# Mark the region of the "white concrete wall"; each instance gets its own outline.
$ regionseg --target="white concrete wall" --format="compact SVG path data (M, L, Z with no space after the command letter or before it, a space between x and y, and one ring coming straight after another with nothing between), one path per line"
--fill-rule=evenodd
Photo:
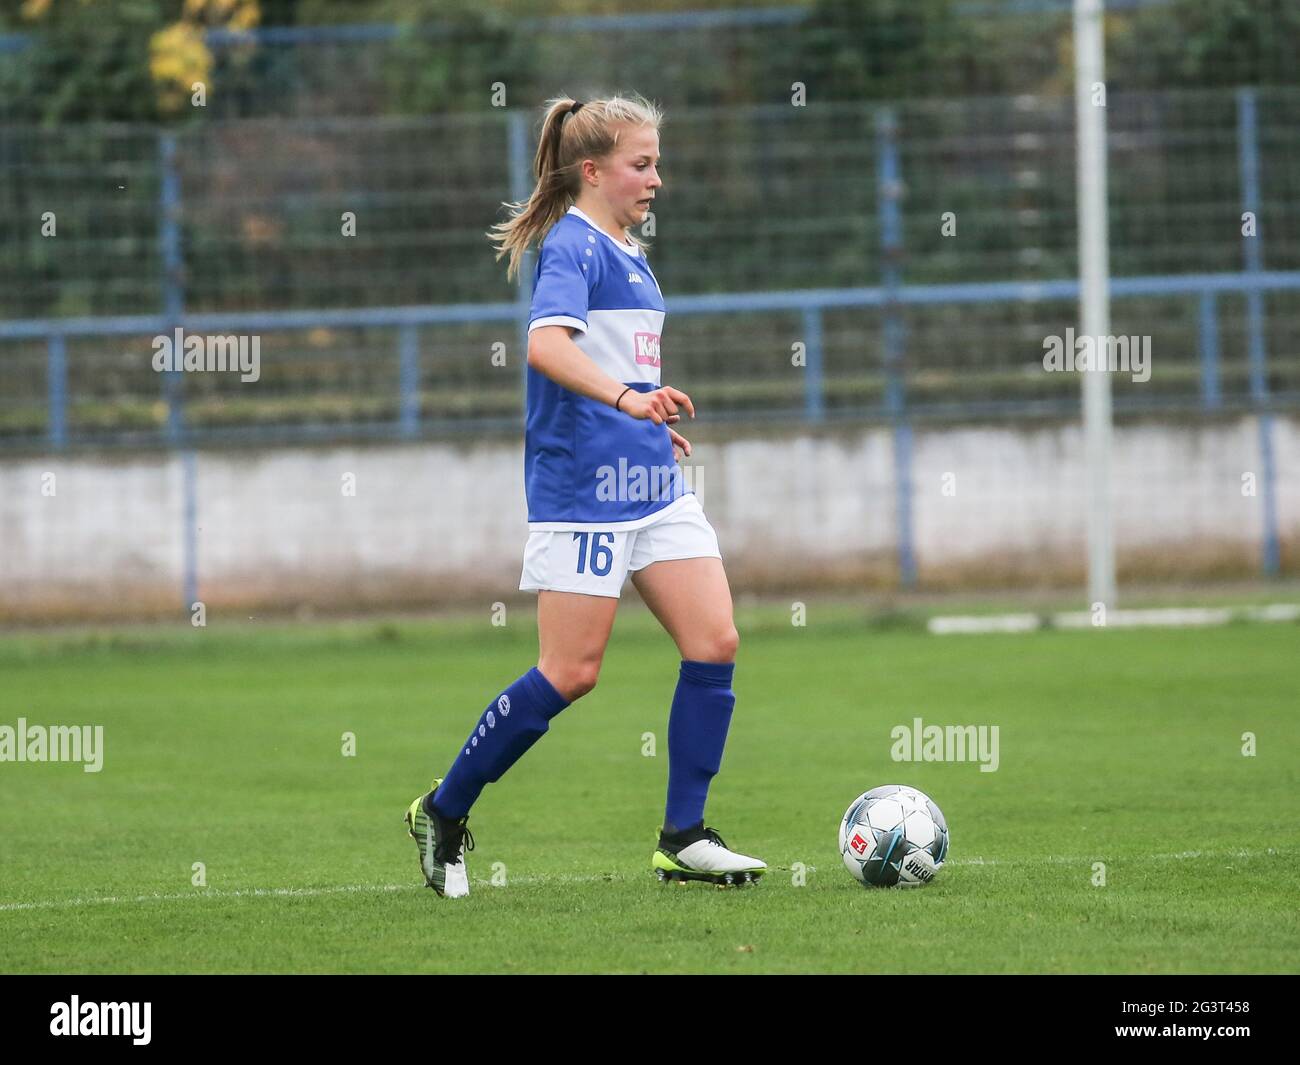
M1035 431L1013 428L949 429L919 433L913 461L916 551L923 571L952 573L964 563L989 562L999 571L1020 568L1027 574L1042 568L1031 563L1035 556L1054 559L1061 569L1082 572L1086 555L1086 510L1082 427L1076 424ZM1213 426L1152 421L1117 428L1113 444L1113 509L1117 550L1121 564L1176 574L1180 567L1189 575L1230 566L1234 558L1250 564L1259 558L1263 533L1261 496L1243 496L1243 473L1254 473L1257 491L1263 480L1258 421L1247 417ZM1300 530L1300 421L1274 418L1272 431L1279 530L1293 544ZM944 472L956 473L956 496L944 497L941 487Z
M424 604L504 598L516 593L526 529L520 441L198 452L196 463L199 597L211 607L283 609L311 603L334 605ZM0 465L0 618L93 617L176 609L181 604L184 568L184 475L179 455L70 455L14 459ZM893 437L887 428L859 428L694 436L694 485L719 536L736 590L887 586L897 580ZM932 586L992 586L1036 581L1062 584L1079 579L1085 559L1081 428L1072 423L1036 426L917 427L912 468L914 545L922 583ZM1150 420L1118 427L1114 438L1116 540L1121 564L1131 576L1180 577L1251 574L1258 565L1262 527L1260 498L1242 495L1242 473L1262 474L1257 422L1244 417L1211 424ZM1287 562L1300 542L1300 418L1276 417L1272 423L1279 523ZM342 494L344 473L356 474L356 496Z

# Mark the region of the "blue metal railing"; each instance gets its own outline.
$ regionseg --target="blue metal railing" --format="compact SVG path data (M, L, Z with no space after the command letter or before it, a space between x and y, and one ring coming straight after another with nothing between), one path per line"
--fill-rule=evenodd
M397 329L399 435L410 437L420 432L418 386L418 327L513 321L523 333L528 306L514 301L505 303L283 311L161 313L152 315L0 321L0 341L43 339L47 342L48 411L46 444L56 450L71 443L67 420L67 338L77 337L150 336L170 334L178 325L188 334L245 334L336 327L391 327ZM746 312L794 311L802 315L806 370L800 415L812 425L827 421L822 315L830 309L875 308L887 312L903 307L1077 300L1078 281L1063 279L1045 282L990 282L924 285L897 284L840 289L822 289L669 297L666 302L669 315L701 315ZM1270 291L1300 291L1300 271L1259 271L1249 273L1168 275L1111 279L1112 298L1179 295L1198 300L1199 406L1208 412L1222 409L1224 402L1220 380L1218 298L1226 294L1262 295ZM895 417L923 412L908 402L902 385L901 324L885 332L886 404L880 414ZM179 390L172 394L177 408L173 422L170 405L166 442L202 441L208 431L185 428ZM1273 401L1264 384L1264 367L1252 358L1250 404L1266 409ZM1250 331L1263 330L1263 316L1246 320ZM1262 339L1251 343L1251 352L1263 351Z

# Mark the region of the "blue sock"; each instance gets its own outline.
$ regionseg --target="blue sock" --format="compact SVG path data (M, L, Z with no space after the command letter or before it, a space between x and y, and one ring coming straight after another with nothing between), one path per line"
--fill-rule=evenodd
M668 729L669 777L665 827L670 833L701 823L710 780L719 770L735 700L731 687L735 663L712 663L683 659L671 709Z
M489 705L466 741L436 793L436 808L444 817L459 818L467 814L487 783L497 781L548 729L549 721L570 704L535 666L519 678Z

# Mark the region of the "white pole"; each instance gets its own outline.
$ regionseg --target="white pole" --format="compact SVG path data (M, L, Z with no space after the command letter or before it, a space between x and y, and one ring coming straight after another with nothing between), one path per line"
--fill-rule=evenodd
M1103 26L1103 0L1074 0L1074 32L1077 178L1081 334L1092 337L1098 357L1096 368L1082 373L1082 394L1087 474L1088 591L1090 604L1102 603L1107 610L1116 606L1115 556L1111 508L1111 441L1112 431L1110 379L1106 367L1107 346L1102 339L1109 335L1107 174Z

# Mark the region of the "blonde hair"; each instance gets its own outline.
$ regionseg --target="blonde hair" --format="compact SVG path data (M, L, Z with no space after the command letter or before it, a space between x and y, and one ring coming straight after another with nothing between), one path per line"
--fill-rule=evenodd
M605 159L617 147L623 126L659 128L663 112L643 97L635 93L631 98L618 95L584 102L576 114L570 114L577 101L563 96L547 101L534 167L536 185L526 203L502 202L512 215L508 221L494 225L486 234L497 248L497 261L509 253L507 280L514 280L523 254L534 240L540 241L576 200L580 185L580 169L583 159ZM629 240L644 250L648 244L630 232Z

